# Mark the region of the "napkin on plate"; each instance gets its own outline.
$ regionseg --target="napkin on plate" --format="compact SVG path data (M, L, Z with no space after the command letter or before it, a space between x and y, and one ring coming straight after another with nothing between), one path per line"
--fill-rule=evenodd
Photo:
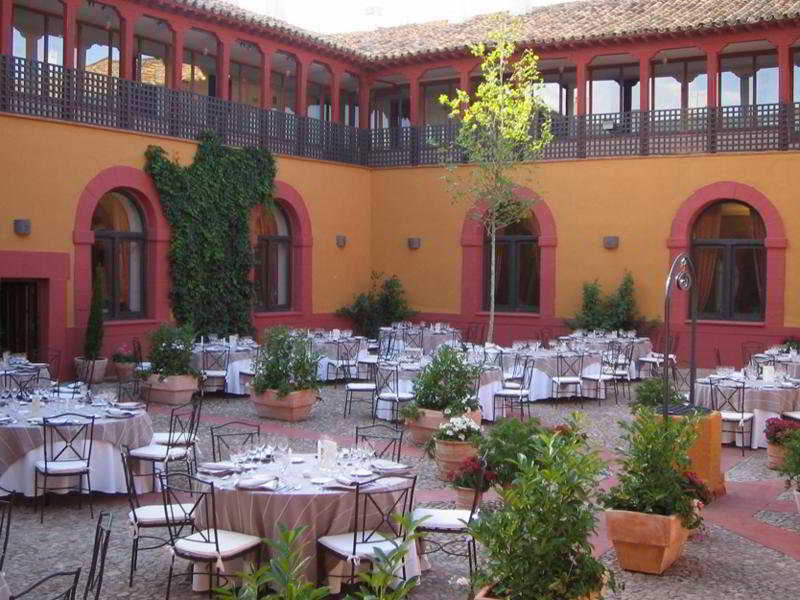
M116 404L117 408L127 410L131 410L143 408L143 404L136 402L124 402Z
M383 459L375 459L370 463L372 467L380 471L405 471L409 469L409 466L391 461Z
M0 416L0 425L4 425L13 422L13 418L7 415L3 415L5 416Z
M134 416L136 413L132 411L128 410L124 410L116 408L109 408L104 412L108 417L115 418L126 418Z
M278 488L279 480L277 476L258 476L243 478L236 483L236 487L242 489L258 489L275 490Z

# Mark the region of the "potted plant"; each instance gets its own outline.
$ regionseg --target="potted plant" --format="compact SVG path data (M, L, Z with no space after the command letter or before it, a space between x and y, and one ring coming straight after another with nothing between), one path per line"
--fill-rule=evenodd
M598 484L604 465L595 452L590 450L583 435L570 435L558 430L540 430L529 442L530 457L522 453L515 459L517 476L513 485L499 491L504 503L495 511L482 511L469 527L471 535L484 547L485 563L476 576L476 584L482 587L475 598L512 600L533 599L600 599L606 586L617 589L613 574L594 556L589 537L596 530L597 510L596 503ZM573 418L569 430L577 429L578 423Z
M305 420L309 415L316 396L315 391L318 387L317 368L320 356L312 350L306 335L300 332L292 332L285 325L266 330L264 348L258 358L254 360L251 384L251 399L259 416L293 422Z
M665 418L646 407L639 407L632 422L620 422L628 448L621 462L622 466L618 484L601 497L606 509L608 535L615 547L620 565L627 570L656 574L662 574L680 555L691 530L703 525L700 510L703 502L710 500L710 492L700 480L689 475L690 467L688 452L697 435L695 426L698 417L694 414L682 419Z
M784 437L783 445L786 452L782 466L777 470L785 476L787 489L792 491L798 513L800 513L800 431L793 431Z
M197 389L199 373L191 365L194 332L189 325L179 326L164 324L150 334L151 349L149 354L150 370L142 374L147 378L147 384L150 388L149 400L157 403L172 404L183 404L189 401Z
M496 481L497 477L496 473L488 468L484 468L477 457L469 457L463 462L453 478L452 485L455 491L456 497L455 502L458 509L471 509L475 498L475 490L479 489L479 502L481 496L489 489L493 486Z
M481 427L465 415L453 417L439 426L431 438L434 446L434 457L439 470L439 477L445 481L452 481L460 466L466 459L477 455L477 444L481 437Z
M136 364L136 358L133 352L129 350L127 345L122 343L115 351L112 355L111 360L116 372L118 380L123 381L129 380L133 375Z
M425 445L438 427L452 416L467 414L476 424L480 425L481 417L479 403L475 395L475 382L481 368L469 364L464 354L449 346L442 346L427 365L423 367L414 383L415 400L402 407L401 412L414 443Z
M506 487L510 486L517 474L518 470L517 460L519 455L535 456L535 450L536 438L544 429L535 418L522 421L515 419L503 419L495 424L479 441L479 453L484 459L487 465L496 475L495 481L499 486Z
M105 289L105 274L102 266L98 265L94 273L91 301L87 325L85 333L83 356L75 357L74 362L79 379L86 380L90 362L94 363L92 373L91 383L99 382L104 380L107 367L108 359L100 356L102 348L104 334L103 317L103 309Z
M787 419L775 418L771 418L766 421L764 432L767 439L767 452L768 460L767 465L769 469L779 470L784 462L786 451L784 444L794 432L800 430L800 422Z

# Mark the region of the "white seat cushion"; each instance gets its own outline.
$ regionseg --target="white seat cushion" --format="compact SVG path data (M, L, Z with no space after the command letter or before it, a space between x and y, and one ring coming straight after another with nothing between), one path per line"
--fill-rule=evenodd
M563 376L559 377L553 377L552 380L555 383L559 385L566 385L577 384L581 383L581 378L576 376Z
M348 383L345 388L350 391L373 391L376 389L376 385L373 383L362 382L364 383Z
M153 443L147 446L134 449L130 451L130 457L158 461L182 459L186 457L187 453L185 448L169 447Z
M45 466L45 461L42 460L35 463L35 469L44 474L46 468L48 474L54 474L63 475L83 473L89 471L89 466L86 460L52 461L48 462Z
M494 393L495 396L518 397L527 397L530 391L523 389L509 389L505 388L500 390L499 390Z
M423 531L427 529L457 531L466 530L470 515L470 511L461 509L447 509L417 508L412 511L412 520L417 521L426 518L419 526L419 530Z
M182 522L187 521L186 516L192 510L193 504L170 504L166 512L163 504L141 506L129 512L129 520L133 523L138 521L139 525L148 526L168 525L168 515L172 522Z
M176 432L172 434L173 445L192 445L196 440L196 435L189 436L186 432ZM170 432L158 432L153 434L152 444L167 445L170 440Z
M585 375L581 378L585 380L598 381L609 381L614 379L615 375L604 373L600 374L595 374Z
M754 418L754 414L747 412L743 413L728 411L720 411L721 419L724 421L738 421L742 420L746 421Z
M227 370L202 370L206 377L221 378L225 378L227 374Z
M517 389L521 388L521 383L519 382L511 381L507 380L503 382L503 387L506 389Z
M379 394L379 398L383 400L392 401L402 401L414 399L414 395L412 393L404 392L396 393L388 392L384 392Z
M352 360L348 361L342 360L332 360L332 359L328 361L328 364L334 366L338 367L345 366L354 366L356 365L356 361Z
M782 413L782 417L790 419L799 420L800 420L800 411L789 411L791 412L786 412Z
M660 358L652 356L646 356L644 357L640 357L638 360L641 362L649 363L660 364L662 360L662 358Z
M217 553L215 544L204 542L204 538L209 540L209 535L214 533L207 530L199 532L178 540L175 545L176 552L185 555L189 555L200 558L211 559L231 557L257 547L261 542L259 537L236 532L218 529L216 534L220 553Z
M373 534L371 541L365 542L361 542L356 545L356 556L363 558L371 558L376 555L375 548L380 548L384 553L388 554L395 549L395 544L402 544L402 538L397 538L393 540L389 539L381 539L379 534ZM318 539L318 543L333 551L340 556L345 557L352 557L354 532L324 536ZM358 532L358 539L362 539L362 534Z

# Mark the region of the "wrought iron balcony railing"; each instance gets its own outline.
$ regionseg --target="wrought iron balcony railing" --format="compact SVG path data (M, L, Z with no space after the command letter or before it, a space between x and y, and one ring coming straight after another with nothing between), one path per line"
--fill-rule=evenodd
M214 131L230 145L263 147L277 153L375 167L389 167L464 162L465 154L454 147L458 123L377 129L363 129L231 102L206 96L3 55L0 59L0 111L194 140L202 131ZM553 142L543 151L543 159L562 160L585 158L800 149L800 104L763 104L759 105L698 108L574 116L550 115ZM536 133L546 117L541 115L531 126Z

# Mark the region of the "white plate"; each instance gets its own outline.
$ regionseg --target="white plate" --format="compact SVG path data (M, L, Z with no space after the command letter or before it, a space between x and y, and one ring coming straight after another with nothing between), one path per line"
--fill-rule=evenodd
M365 469L358 469L351 472L350 475L354 477L368 477L373 475L373 472L369 470Z
M310 482L315 485L324 485L334 480L332 478L324 477L316 477L310 479Z
M291 464L300 464L305 462L304 458L297 456L295 456L290 459Z

